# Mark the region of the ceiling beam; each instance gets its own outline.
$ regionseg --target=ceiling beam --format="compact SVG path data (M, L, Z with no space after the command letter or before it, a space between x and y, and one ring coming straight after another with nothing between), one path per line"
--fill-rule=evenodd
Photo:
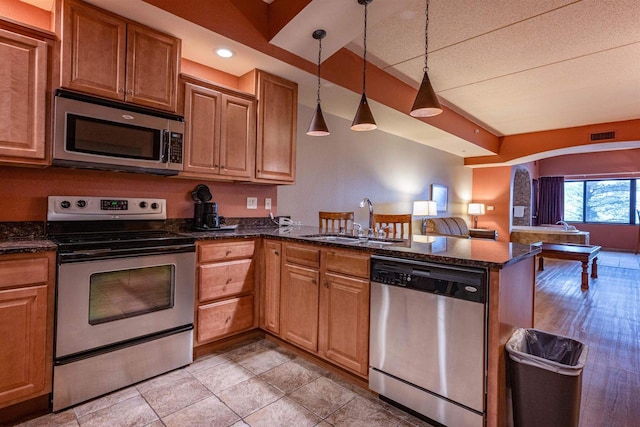
M498 154L494 156L485 156L466 158L463 163L467 166L477 166L514 163L515 161L547 152L580 147L580 152L587 152L606 149L606 145L610 145L612 149L620 147L627 143L634 148L631 143L637 144L640 140L640 119L631 120L544 131L505 136L501 138L501 145ZM591 141L590 134L615 131L615 138L611 139ZM593 146L593 150L589 150L589 146Z
M279 0L270 5L258 0L217 0L213 2L204 2L200 0L143 0L148 3L279 60L312 74L316 73L317 65L270 43L267 28L274 28L286 24L285 19L291 20L307 0ZM396 110L408 113L417 93L416 89L368 62L367 67L367 97ZM499 138L495 135L450 109L444 107L444 112L439 116L414 120L419 120L495 153L499 151ZM323 79L359 94L362 90L362 58L347 49L342 48L323 62ZM268 27L267 22L272 9L280 2L286 4L274 12L276 27ZM268 7L269 13L264 14L264 6ZM242 3L242 7L238 7L238 3Z

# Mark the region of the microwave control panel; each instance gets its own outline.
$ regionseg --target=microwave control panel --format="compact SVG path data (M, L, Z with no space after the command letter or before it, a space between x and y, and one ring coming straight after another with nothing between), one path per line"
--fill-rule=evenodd
M183 134L175 132L170 132L170 143L169 162L172 163L182 164L183 160Z

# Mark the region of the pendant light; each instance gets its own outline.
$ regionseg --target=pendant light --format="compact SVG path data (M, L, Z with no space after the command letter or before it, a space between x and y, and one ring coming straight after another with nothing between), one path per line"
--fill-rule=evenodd
M367 38L367 5L374 0L357 0L359 4L364 5L364 43L363 68L363 87L361 100L352 124L351 129L355 131L367 131L376 129L377 127L366 97L366 66L367 62L366 58L367 48L366 44Z
M429 0L426 0L426 9L425 13L426 17L425 32L425 39L424 72L423 79L415 99L410 115L414 117L431 117L439 114L443 111L436 95L431 85L428 75L428 36L429 14Z
M312 136L326 136L330 134L322 113L321 107L320 90L321 82L320 75L322 44L322 40L326 35L326 31L322 29L318 29L312 33L312 37L319 42L317 70L317 106L306 134Z

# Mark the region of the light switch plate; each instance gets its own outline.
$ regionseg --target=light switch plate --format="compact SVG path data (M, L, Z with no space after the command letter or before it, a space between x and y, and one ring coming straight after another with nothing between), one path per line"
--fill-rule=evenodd
M266 210L270 210L272 208L271 203L271 198L265 198L265 208Z
M257 209L258 200L257 197L247 197L247 209Z

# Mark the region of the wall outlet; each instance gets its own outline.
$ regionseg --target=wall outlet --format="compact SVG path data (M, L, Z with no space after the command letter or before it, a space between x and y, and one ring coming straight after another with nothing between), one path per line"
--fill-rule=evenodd
M492 211L496 208L494 206L490 205L488 207L487 205L487 209L488 211Z
M257 197L247 197L247 209L257 209L258 205L258 201Z
M272 206L271 205L271 198L265 198L265 208L266 210L270 210Z

